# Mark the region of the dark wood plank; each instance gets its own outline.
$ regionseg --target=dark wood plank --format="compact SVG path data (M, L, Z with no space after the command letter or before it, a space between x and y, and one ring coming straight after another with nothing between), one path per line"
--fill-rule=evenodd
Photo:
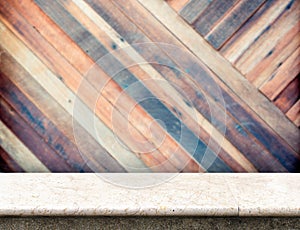
M241 132L248 134L249 131L253 135L255 135L258 139L262 137L258 133L264 126L263 132L269 133L269 136L273 137L274 143L278 142L278 141L282 143L283 149L293 157L292 159L295 159L295 154L276 134L256 115L251 111L251 109L247 109L246 117L253 117L256 121L255 129L251 128L246 129L245 125L240 125L236 120L232 120L232 123L227 123L231 125L232 135L229 139L238 146L243 149L243 153L253 154L251 159L255 160L256 156L262 152L266 152L259 145L258 143L248 136L242 135L237 129L238 127L242 127L248 131L246 132ZM154 22L151 18L145 11L143 13L139 12L143 9L138 8L138 6L134 6L129 7L129 3L130 1L126 3L126 7L119 2L115 3L125 12L131 11L126 15L132 18L132 21L138 22L134 16L141 15L148 19L138 23L137 24L140 30L142 30L155 41L162 41L177 45L178 43L173 39L163 30L159 24ZM132 32L128 29L126 30L125 28L132 28L132 26L126 26L125 21L121 14L117 14L117 10L111 11L112 7L106 6L108 4L94 3L93 8L109 22L120 34L122 36L131 43L140 42L139 38L142 37L142 33L138 34L135 38L133 34L139 33L136 27ZM206 68L201 70L201 68L197 65L195 65L195 61L189 59L185 60L183 55L179 55L178 53L168 53L169 56L176 60L176 64L184 69L189 69L190 73L192 70L196 76L203 75L197 78L201 82L200 87L209 87L203 90L209 95L211 93L209 88L211 82L206 80L212 77L221 85L221 89L224 89L223 93L227 91L232 96L231 90L226 89L226 87L217 80L214 76L210 76L207 72L209 72ZM270 145L265 141L263 139L262 144L265 145L269 149L271 148L272 154L277 154L278 151ZM195 90L190 91L182 86L185 90L185 92L190 92L196 94ZM237 105L240 101L235 95L235 99ZM294 162L290 162L290 168L293 169ZM240 119L240 115L235 113L236 119ZM208 112L201 111L202 114L206 114L208 118ZM270 166L269 171L272 167L275 171L274 165ZM237 141L237 137L239 137L243 140ZM248 148L246 145L245 147L246 143L250 143L249 144ZM179 79L186 79L186 77L182 77ZM275 158L271 156L272 161L272 162ZM97 4L102 6L97 8ZM252 153L248 153L250 148ZM152 61L159 62L156 60L151 60ZM200 110L201 106L200 105L198 109ZM152 29L154 25L155 30ZM208 107L206 111L209 111ZM220 120L220 126L222 123ZM250 144L253 140L253 144ZM254 149L253 146L257 146ZM207 76L206 78L202 76ZM192 96L189 98L193 98ZM257 153L255 154L255 150Z
M272 100L274 100L291 81L299 74L300 70L300 47L294 51L292 55L291 55L285 60L271 76L268 81L265 82L260 89L266 96Z
M294 122L294 124L298 127L300 127L300 100L298 100L293 106L293 107L289 109L289 110L286 114L289 119Z
M169 30L172 31L173 36L177 37L190 50L205 64L218 75L218 78L222 80L240 98L274 130L295 150L299 153L299 131L286 117L278 108L265 97L259 93L251 83L244 79L243 75L235 68L211 46L188 25L183 20L179 20L177 15L168 5L168 4L159 0L154 0L150 2L139 0L137 1L145 8L160 22ZM274 120L279 120L282 122L274 122Z
M152 159L150 154L141 154L142 158L149 163L156 164L156 168L157 167L157 163L154 162L156 162L153 158ZM119 132L120 135L122 135L124 139L131 142L131 144L134 144L134 140L123 132ZM105 122L109 122L110 126L108 127L112 128L111 123L110 119L109 121L110 115L106 114L106 118L105 116L103 116L104 112L103 114L101 114L101 118L105 120ZM158 157L160 160L160 162L166 162L164 157L160 155L155 152L153 152L153 156L155 153L157 158ZM85 69L78 69L83 73L85 73L92 64L91 60L90 62L90 65L84 68L87 68ZM98 86L99 90L101 87L99 84L99 80L95 80L93 85ZM114 87L113 93L114 92L118 93L117 92L116 89L119 90L119 87L117 86L113 86L113 84L109 84L109 85ZM62 12L67 13L59 4L55 6L58 7L59 7ZM78 22L71 17L71 19L70 19L74 24L79 25ZM166 166L169 164L167 163L164 164L167 168L168 166L170 171L171 169L172 165ZM104 106L98 108L103 112L106 110L102 110L106 107ZM85 58L85 59L80 58L76 60L85 60L83 61L89 60L89 58ZM73 53L69 51L69 53L63 53L66 55L73 55ZM141 144L139 148L146 148L146 145L142 146ZM70 35L75 39L79 39L75 37L77 36L73 34L74 35ZM95 89L87 89L87 92L92 92L90 91ZM107 105L107 106L111 107L112 106L109 102ZM54 42L58 42L61 44L61 41L56 41L54 38ZM122 124L119 119L118 122L119 122L121 126ZM73 44L74 43L73 41L69 42L69 43ZM88 56L84 54L80 54L84 56ZM74 59L75 58L71 57L73 62ZM103 76L104 78L105 74L103 71ZM94 95L98 95L96 91ZM116 95L114 96L118 97L119 93ZM89 50L89 48L85 49L82 50ZM108 94L106 95L111 95L111 92ZM50 36L51 41L53 41L53 40ZM112 99L113 102L116 99ZM128 102L128 100L127 103L124 103L125 106ZM55 44L57 48L57 43ZM128 142L124 142L127 144L128 144ZM52 27L55 27L53 24ZM63 73L62 76L65 76ZM80 65L77 67L81 67ZM108 79L108 75L106 78ZM141 135L139 134L135 133L138 135ZM147 159L145 158L149 158L149 160ZM171 170L174 170L174 166L173 169ZM57 18L56 18L57 20L59 19ZM86 33L88 33L87 30ZM46 38L50 39L49 38L49 37ZM77 47L72 47L75 48ZM66 80L68 79L67 77ZM47 36L47 32L46 35Z
M53 150L55 149L50 148L44 141L35 131L35 130L31 128L1 96L0 99L0 110L1 108L0 118L3 122L34 154L47 168L53 172L76 172L70 165L66 163L64 159Z
M142 82L172 113L183 121L191 131L207 144L215 152L222 151L219 155L221 159L235 171L255 171L254 167L241 156L243 156L228 140L224 140L222 147L220 151L218 142L220 138L215 134L216 130L212 128L208 121L207 121L203 127L189 114L191 108L186 105L184 101L176 91L170 84L163 80L162 74L168 76L176 77L175 73L170 69L160 65L156 65L160 72L158 72L149 66L141 65L142 66L136 65L132 58L133 51L131 49L130 54L125 52L125 49L124 52L116 53L115 54L119 61L126 66L132 66L127 69ZM102 43L110 51L114 51L110 44L115 44L119 47L124 47L128 46L125 40L120 40L119 35L98 15L89 6L82 2L76 5L73 1L60 1L64 7ZM153 80L154 75L155 77L160 77L159 80ZM208 133L212 131L213 135L212 139ZM165 84L157 84L157 81L161 82L165 82ZM140 55L135 52L136 57ZM202 117L199 113L198 116Z
M208 102L222 114L224 108L216 95L212 93L211 80L216 80L221 87L221 93L225 94L225 100L229 108L225 113L229 118L229 133L226 140L232 140L236 134L243 142L234 144L239 145L238 154L244 150L251 149L252 153L243 153L262 171L271 171L275 168L279 171L293 171L299 162L299 157L264 121L247 106L243 102L239 103L239 96L234 94L206 67L194 60L171 50L165 49L160 45L156 45L151 57L149 51L137 50L145 57L158 63L155 69L171 83L178 83L192 101L186 101L186 107L195 108L219 130L226 128L222 115L217 114L212 122ZM36 68L49 68L51 77L56 80L57 86L64 86L63 92L71 98L70 104L62 103L60 99L50 93L62 106L66 106L70 114L70 105L73 101L72 93L75 92L85 72L99 56L118 48L116 40L100 39L94 34L91 27L86 28L85 23L81 21L80 14L69 13L70 0L57 0L53 5L39 2L46 5L46 11L54 5L54 10L59 7L58 16L52 12L51 19L40 9L37 15L31 12L31 6L36 7L32 1L23 1L19 8L18 0L2 3L0 18L8 28L14 32L47 66L40 65ZM117 125L117 132L122 140L134 147L134 140L128 139L124 133L126 118L131 107L135 102L144 97L154 98L143 103L134 109L129 121L129 131L133 133L133 137L152 142L147 146L157 146L159 138L149 139L150 129L146 131L147 123L154 122L154 135L167 134L167 139L155 154L142 158L148 167L152 166L171 156L173 150L178 146L182 152L176 158L169 167L179 166L183 159L191 159L192 164L184 170L197 169L197 164L188 155L191 151L188 140L183 148L178 144L180 128L178 124L184 124L183 129L189 133L189 140L199 141L200 147L196 150L197 154L203 152L209 138L207 134L200 135L191 128L192 122L187 122L187 117L183 118L177 107L171 107L167 105L155 94L155 90L143 85L139 80L148 77L146 73L137 68L133 68L117 73L117 82L111 81L96 105L96 113L106 126L112 129ZM133 32L128 35L116 34L117 40L124 41L165 41L165 37L170 42L186 49L179 41L152 17L147 10L143 9L139 3L130 1L124 5L124 1L104 2L108 9L109 13L104 15L116 14L122 24L115 19L111 22L128 34L128 29ZM103 77L102 81L107 80L119 69L124 67L122 61L118 62L114 57L105 65L100 65L99 72ZM222 151L217 161L209 171L217 171L225 165L232 169L239 168L238 164L228 164L232 159L232 155ZM85 90L93 95L97 93L98 82L95 75L88 79ZM133 83L138 83L138 90L128 90L128 94L116 104L115 101L123 90ZM26 61L25 67L48 92L53 92L44 82L37 79L37 71L30 70L33 66ZM8 101L5 97L4 101L8 102L25 121L35 127L20 111L14 104L14 100ZM93 99L86 94L81 97L88 107L93 108ZM26 50L33 57L31 51L21 48L20 41L15 40L11 42L23 52L23 58ZM168 126L164 129L155 120L163 119ZM89 54L93 46L100 50L103 54L95 53ZM111 118L115 109L117 109L117 120L115 123ZM162 68L159 64L167 61L169 68ZM1 31L5 31L4 35L10 35L1 22ZM3 39L1 39L11 51L15 49ZM253 159L254 155L262 152L260 160ZM140 17L146 18L148 22L139 22ZM264 169L260 161L269 163ZM208 153L214 156L214 147ZM20 55L14 54L21 64ZM187 74L181 73L177 68L183 69ZM14 82L18 88L22 91L22 86ZM179 98L185 98L186 94L182 94ZM157 33L153 32L153 28L158 29ZM73 48L76 54L72 57ZM62 21L67 17L66 24ZM68 24L75 28L69 29ZM270 134L272 142L268 141ZM39 16L43 20L40 24ZM78 34L75 27L79 27ZM13 40L13 36L7 36ZM47 30L48 24L51 29ZM296 143L294 149L298 148ZM144 146L140 145L142 151ZM65 95L59 93L55 95ZM273 141L278 140L277 144Z
M45 117L20 91L16 88L5 74L1 73L1 80L0 78L1 89L0 93L5 99L26 122L31 125L31 126L55 152L61 156L75 171L80 172L91 172L91 169L87 166L85 161L82 158L76 146L65 137L50 120ZM107 171L103 167L103 171Z
M0 172L10 172L8 173L15 172L24 172L24 171L10 156L0 145Z
M206 145L200 140L183 124L157 99L153 95L148 89L143 86L133 74L126 70L126 69L120 72L118 71L124 69L121 63L120 63L112 57L111 63L104 65L99 64L106 73L111 76L114 76L114 80L124 89L133 84L136 85L135 89L139 88L140 90L137 95L136 91L126 90L126 93L130 95L134 100L139 101L141 97L146 98L152 98L142 102L140 104L154 119L158 120L162 120L166 126L166 130L176 141L180 141L180 133L181 132L177 133L181 126L189 136L190 141L195 143L199 143L197 147L196 152L193 156L197 156L198 160L202 157L206 149ZM63 28L64 18L70 17L70 14L67 14L63 8L62 10L59 4L47 4L41 1L36 1L43 10L59 25ZM81 45L76 36L66 27L65 32L84 50L89 49L86 47ZM188 144L189 142L179 143L192 155L194 151L194 147ZM224 170L226 171L230 170L221 160L217 159L215 164L216 164ZM97 40L94 38L89 40L89 45L95 47L102 47ZM97 61L99 57L89 53L87 54L95 61ZM74 27L76 23L80 28L80 24L74 20L72 20ZM54 14L52 13L58 11L61 13L58 15ZM214 154L210 149L207 154ZM60 10L56 10L57 7ZM89 33L88 31L85 33Z
M36 31L23 20L13 10L6 4L5 6L8 11L2 11L11 21L15 27L20 29L21 25L25 28L20 38L23 39L25 38L25 42L31 46L33 46L35 51L37 51L40 56L47 64L49 68L59 76L60 76L64 83L68 85L73 91L77 91L77 88L80 81L81 77L66 60L61 57L49 44L45 43L40 34ZM176 160L179 168L182 168L182 164L188 163L185 170L196 171L200 168L194 161L188 161L189 157L185 153L181 154L178 154L179 159L186 159L182 161L171 157L171 160ZM107 106L99 106L97 108L98 110L96 112L105 123L108 127L112 128L112 124L110 118L112 117L106 113L105 108L113 106L107 101L105 101ZM146 149L146 144L142 145L134 140L134 136L132 137L123 132L120 131L119 134L122 134L122 138L126 140L125 143L132 146L139 144L139 149ZM115 101L119 94L120 93L113 95L112 92L120 92L119 86L112 84L107 85L115 87L110 89L110 91L105 95L115 96L110 100ZM141 158L150 158L150 160L144 160L149 163L153 163L156 168L158 165L151 155L152 154L141 154ZM83 95L85 96L84 100L92 109L94 105L92 101L86 101L89 100L88 95ZM92 96L93 95L98 95L93 87L86 89L86 92L90 92ZM168 152L169 155L171 155L175 152L166 144L164 147ZM127 109L129 108L124 105L127 105L128 101L122 106ZM122 124L121 120L115 120L121 124ZM149 146L152 143L146 142ZM163 157L162 155L158 155L159 158ZM158 153L154 152L153 151L153 155ZM147 166L151 167L154 165L149 165ZM175 145L174 148L178 148ZM161 161L165 163L165 160ZM142 135L137 133L136 133L138 135Z
M212 30L206 37L207 41L216 49L218 49L237 31L244 23L261 5L265 0L256 0L250 1L246 0L242 0L226 15L227 16L221 20Z
M246 74L246 78L257 88L261 87L266 81L271 78L273 73L277 71L280 67L293 53L299 46L300 42L299 34L300 30L300 21L295 25L286 33L283 28L278 30L277 32L282 32L281 37L273 33L273 37L274 35L281 39L273 41L270 38L259 44L258 43L254 53L253 52L251 57L252 61L246 63L240 68L247 69L246 65L254 66L249 68L250 71ZM289 24L286 20L282 25L286 28L289 28ZM292 78L295 76L290 76L286 78ZM275 98L273 97L271 100Z
M201 14L209 5L212 1L213 0L190 0L188 4L180 11L180 15L190 24L192 24Z
M198 32L203 36L207 35L209 32L220 19L224 16L226 12L234 6L238 1L239 0L215 0L209 5L199 17L193 24L194 28Z
M113 7L110 2L101 3L97 3L102 5L100 6L95 3L96 2L89 1L88 3L102 15L105 19L105 20L109 22L124 39L131 43L139 42L144 41L148 41L145 37L145 36L139 33L136 33L140 30L137 28L128 21L125 17L117 14L114 19L118 22L110 20L112 16L113 18L115 12L118 12L114 9L114 14L112 11ZM151 53L147 52L142 53L140 52L144 52L142 50L138 50L141 54L142 56L146 58L149 62L160 63L162 62L162 60L156 59L154 58L160 58L165 56L158 50L156 51L161 55L152 55L156 52L155 47L151 48ZM170 63L169 66L174 66L170 60L169 62L169 58L167 58L163 60L164 63ZM174 69L171 70L175 73L175 77L179 72ZM136 32L130 34L129 29L134 31ZM201 152L201 149L197 149L198 152ZM160 72L159 68L158 71ZM201 156L198 157L201 158ZM107 13L109 12L110 14ZM141 40L138 39L140 38Z
M285 113L294 105L299 98L300 96L300 75L298 75L280 94L275 98L274 102L279 108L279 109Z
M88 165L92 165L92 169L96 172L106 171L111 172L124 172L123 168L102 146L98 144L90 134L73 119L38 83L33 80L29 73L6 52L2 50L1 72L2 72L10 76L10 79L13 83L24 95L24 97L28 97L32 103L48 118L45 118L51 120L63 135L72 142L71 145L75 145L78 144L74 138L74 134L73 127L76 127L76 131L81 136L85 137L85 143L79 143L85 145L85 148L80 150L84 156L86 156L85 160L88 160ZM96 160L91 153L95 153Z
M232 63L235 63L237 60L251 45L253 43L261 37L264 33L268 31L270 27L273 23L285 10L291 6L290 4L294 2L294 0L290 0L285 2L276 0L268 0L254 13L252 17L247 20L243 26L221 47L220 53L228 60Z
M234 64L236 68L240 70L242 74L245 74L247 79L255 86L258 87L267 79L278 66L279 63L284 61L297 47L299 42L297 38L297 34L299 30L300 21L296 19L298 17L300 10L300 1L292 1L283 9L281 9L281 13L275 19L254 41L243 53L236 61Z

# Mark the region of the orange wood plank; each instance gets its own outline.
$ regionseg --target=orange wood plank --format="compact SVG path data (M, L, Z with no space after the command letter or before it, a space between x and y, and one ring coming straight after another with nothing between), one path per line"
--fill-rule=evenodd
M10 156L0 145L0 172L24 172L24 171Z
M23 22L25 27L27 26L27 30L28 36L32 36L31 45L35 45L35 51L40 52L44 59L49 59L50 57L54 61L48 62L51 65L49 67L54 69L58 74L58 75L63 77L64 82L68 85L74 90L76 90L80 81L81 76L73 70L72 71L73 67L58 55L51 47L44 43L39 44L36 42L40 40L37 38L41 36L29 26L28 26ZM114 82L109 82L107 89L103 93L107 96L114 96L110 100L114 101L120 93L120 89ZM172 159L181 167L182 167L182 162L187 162L189 158L186 154L180 154L178 157L182 159L182 157L187 160L181 161L176 161L176 159ZM167 142L165 146L159 146L162 148L166 148L165 152L166 151L169 155L174 152L169 146L170 146ZM188 169L194 171L196 166L199 170L199 167L197 164L190 162L187 167L191 167ZM124 106L125 104L128 105L129 100L131 99L127 98L123 100L127 101L123 105L123 109L127 110L128 106ZM101 111L97 110L101 119L105 119L105 122L109 122L109 120L101 115ZM86 103L90 106L94 106L90 102L86 101L91 99L85 98ZM87 92L92 92L96 89L89 88ZM101 76L106 76L100 69ZM124 138L130 138L126 135L122 134ZM64 44L60 38L59 44ZM112 92L118 92L118 94L112 94ZM132 143L135 143L133 138L131 139ZM140 146L140 148L145 148L145 144L144 146ZM144 154L143 153L143 157L149 157ZM82 54L80 57L81 58L86 54ZM16 17L19 17L14 13L13 15ZM107 106L112 106L109 102ZM147 122L144 120L146 127ZM96 109L100 109L103 107L99 107ZM106 124L112 127L111 124ZM99 81L96 81L98 84L99 86ZM53 64L55 59L55 65ZM74 76L71 78L68 76ZM176 145L173 147L176 149ZM71 74L70 71L74 72ZM46 46L48 48L43 48ZM44 53L47 52L47 55ZM145 130L145 126L143 129ZM99 74L99 72L96 73Z
M299 127L300 125L300 100L299 100L293 105L292 109L291 107L287 113L286 112L287 117L295 123L295 125Z
M64 136L70 140L74 145L78 144L74 138L73 126L72 122L76 123L76 120L73 121L72 117L45 91L38 83L33 80L31 75L14 60L8 53L1 49L2 53L1 72L5 73L19 90L41 111L50 120L51 120ZM79 128L79 124L76 124L76 131L82 136L86 136L86 147L87 151L80 149L83 153L83 154L89 158L88 164L92 166L93 170L97 172L105 171L104 167L110 172L122 172L124 170L111 155L88 134L83 128ZM102 153L97 155L96 160L91 153L97 153Z
M240 0L232 9L227 13L225 17L216 24L205 37L210 44L216 49L220 49L225 42L242 26L249 17L251 17L254 12L263 4L264 0L254 0L250 1L246 0Z
M149 14L144 10L136 5L135 6L133 1L126 1L126 5L123 1L115 1L114 3L120 7L132 21L138 22L137 17L141 15L148 20L141 22L139 22L139 28L144 31L144 33L151 37L154 41L162 41L167 42L171 44L179 44L173 38L169 36L159 23L155 22ZM203 66L204 70L197 67L194 61L184 59L182 55L167 53L174 60L176 60L176 64L180 66L186 63L193 63L193 67L190 68L190 71L194 71L196 75L200 73L204 76L207 76L207 73L204 72L210 72ZM117 14L117 11L114 9L112 12L113 7L108 7L109 3L104 3L106 4L101 4L101 9L107 11L111 10L110 14ZM118 29L126 19L121 19L122 16L120 14L114 17L114 20L118 21L116 29ZM126 34L121 34L125 39L128 37L133 38L127 29ZM239 134L235 135L235 138L232 138L231 141L235 141L237 136L241 135L240 137L243 138L241 134L240 132ZM236 121L233 120L231 124L227 119L227 125L233 125ZM245 145L249 139L248 137L241 142ZM296 157L291 149L285 152L292 154ZM155 26L155 33L151 30L152 26ZM279 150L273 149L273 153L276 154ZM232 132L238 131L235 128L231 128ZM202 87L209 84L202 83L200 87ZM223 87L221 83L215 78L219 85ZM137 42L140 40L132 40L129 42ZM196 78L200 81L206 78ZM137 34L137 29L134 29L134 33ZM100 7L98 13L101 14ZM259 130L261 130L261 125L259 125ZM227 135L233 135L228 132ZM252 146L252 151L256 151L253 148ZM185 90L185 92L189 92L189 90ZM142 37L139 34L138 38ZM119 32L122 32L121 28ZM131 6L128 4L131 3ZM206 92L210 91L205 90ZM234 111L234 108L231 109ZM265 144L266 143L268 145L266 140ZM239 115L237 118L241 116Z
M274 103L285 113L290 109L299 98L300 96L300 90L299 92L300 86L300 75L299 75L274 99Z
M272 100L274 100L285 87L299 74L300 70L300 48L297 48L293 53L292 55L288 57L286 61L272 74L270 79L266 82L262 86L260 89L266 96Z
M190 1L188 0L167 0L167 1L170 6L171 7L177 12L178 12Z
M0 118L5 125L26 145L28 149L30 149L39 160L50 170L54 172L74 172L71 166L64 161L64 159L45 143L41 137L37 134L35 130L30 127L16 112L5 100L1 95L0 100L0 110L1 108ZM55 162L55 164L52 163Z

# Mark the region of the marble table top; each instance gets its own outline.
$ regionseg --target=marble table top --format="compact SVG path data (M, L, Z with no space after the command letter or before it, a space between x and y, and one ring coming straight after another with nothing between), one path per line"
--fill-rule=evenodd
M77 174L26 173L22 174L0 174L0 216L18 215L104 215L108 216L113 215L129 216L136 215L168 216L177 215L210 216L300 216L300 174L176 174Z

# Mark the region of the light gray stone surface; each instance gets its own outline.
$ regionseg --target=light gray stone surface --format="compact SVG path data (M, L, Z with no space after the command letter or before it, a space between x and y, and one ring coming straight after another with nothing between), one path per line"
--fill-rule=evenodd
M4 216L9 215L13 216L24 215L99 215L114 216L149 215L164 216L168 215L213 216L271 216L300 216L300 178L299 174L179 174L170 176L163 174L158 175L150 174L108 174L105 178L92 174L0 174L1 185L0 190L0 215ZM147 182L147 187L142 187L145 181L152 181L153 186ZM132 188L137 184L139 188Z

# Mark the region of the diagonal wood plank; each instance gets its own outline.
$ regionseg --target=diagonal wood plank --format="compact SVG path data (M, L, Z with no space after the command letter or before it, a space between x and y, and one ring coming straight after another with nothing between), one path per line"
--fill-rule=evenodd
M51 71L34 55L29 51L27 47L18 40L16 38L13 34L6 29L1 22L1 32L2 36L0 36L1 44L5 45L5 49L9 51L16 59L46 91L60 104L67 110L69 114L73 114L73 108L71 104L67 100L75 101L75 95L71 93L69 89L64 86L59 79L55 77ZM96 120L95 123L97 130L105 135L107 141L99 143L120 161L118 162L129 171L143 170L148 171L145 167L143 163L130 152L125 149L116 142L116 144L112 146L109 140L114 139L113 135L109 129L105 126L98 120ZM85 125L85 122L83 118L76 120L94 137L95 140L99 139L95 135L95 133L90 130L91 128ZM82 105L83 113L85 110L88 114L89 109ZM32 68L32 64L33 62L36 68ZM51 76L51 81L47 80Z
M232 132L236 132L237 128L242 126L245 127L253 134L269 149L271 148L272 153L277 156L279 154L281 155L280 159L281 163L286 164L286 162L284 159L288 154L290 159L295 159L291 161L296 164L298 157L298 155L294 153L288 148L284 151L282 147L277 146L276 148L271 145L275 144L276 146L276 141L270 143L270 139L265 136L266 135L272 139L274 138L267 134L261 135L262 130L261 125L265 124L260 122L260 125L256 127L249 121L252 120L253 122L253 118L249 117L245 119L241 125L233 125L235 121L229 122L228 117L226 123L229 127L232 127ZM184 55L178 53L178 49L175 53L169 53L173 58L176 62L176 63L180 65L184 63L190 64L193 63L193 65L188 68L186 67L183 69L189 69L191 73L194 71L194 77L201 73L202 77L197 77L196 77L197 81L203 81L203 79L210 79L208 78L204 78L203 76L207 76L207 70L200 69L194 68L197 67L195 60L188 59L188 60L183 59ZM137 21L134 17L137 17L142 14L144 18L147 18L147 22L152 22L155 26L156 31L159 30L161 26L153 21L146 12L136 5L134 1L126 1L126 7L121 7L124 12L128 11L131 12L126 15L129 17L133 17L133 21ZM155 33L154 38L159 40L162 39L169 42L175 42L174 40L170 40L168 35L161 30L160 33ZM236 115L239 120L243 113L240 113L242 109L240 106L237 110L236 104L233 104L227 108ZM237 141L237 136L242 137L247 137L247 133L243 131L243 128L241 128L238 134L234 135L235 137L232 138L231 141ZM252 144L251 152L255 155L254 152L257 151L256 154L259 154L265 150L260 149L256 144ZM145 31L149 37L151 33L151 27L147 23L140 26ZM101 5L101 9L105 9L107 13L110 9L114 9L114 14L116 11L113 7L109 8L104 8L109 4L107 3L103 4L105 5ZM200 84L204 87L206 86L210 87L213 85L211 81L205 82L205 81ZM249 138L245 138L242 142L244 146L249 142ZM121 19L121 14L115 17L118 18L122 21L124 21L124 18ZM245 149L244 153L249 153L249 146ZM206 88L206 92L210 92L210 88ZM119 22L118 25L122 25L122 22ZM228 132L226 134L231 135L231 132ZM115 3L120 4L120 0ZM218 82L219 85L222 85L222 83ZM227 94L226 91L221 93ZM278 152L278 148L282 149ZM267 157L267 153L263 155ZM255 145L256 149L252 147ZM253 159L255 163L255 156ZM98 13L101 13L100 9ZM137 31L135 28L135 34ZM191 95L190 98L194 98ZM190 90L185 90L188 92ZM131 4L131 7L128 5ZM126 34L123 34L124 37ZM228 126L227 127L227 132L228 130Z
M0 119L0 144L3 149L9 154L12 159L26 171L31 172L50 172L47 168L26 146L10 131L8 127L4 125L4 124Z
M2 111L0 115L4 124L27 149L52 171L64 171L127 172L256 172L299 172L300 150L298 123L299 118L299 86L298 51L299 47L297 14L300 2L289 0L284 3L276 0L257 0L255 5L243 0L222 1L178 1L112 0L12 0L0 3L0 51L1 57L0 104ZM1 147L0 171L20 170L7 150ZM204 40L215 35L215 43L222 49L217 50ZM185 20L180 13L187 14ZM236 53L234 47L241 47ZM273 84L277 89L270 90ZM286 24L284 30L279 29Z
M197 117L190 116L189 113L196 112L186 105L181 97L163 77L155 68L144 64L139 66L145 74L148 74L149 78L158 79L162 83L161 90L159 85L155 84L155 80L152 84L147 84L152 82L146 81L144 77L134 71L133 71L151 91L155 96L163 101L169 101L166 105L169 109L171 111L175 108L175 114L179 113L181 119L194 133L203 138L206 144L210 143L205 134L206 132L213 135L214 141L209 145L213 150L217 152L216 146L217 143L223 147L232 158L225 162L238 171L238 166L232 166L234 159L242 164L242 166L251 171L255 170L251 165L235 147L226 139L222 140L223 139L220 133L199 113L197 113ZM78 7L78 8L70 1L63 1L65 7L74 15L78 15L77 18L80 22L88 28L90 32L104 44L111 44L113 43L122 48L129 47L129 45L123 38L123 42L120 38L122 36L119 34L104 21L95 11L82 1L74 1ZM138 63L145 63L146 61L134 49L130 49L130 52L126 53L130 56L125 58L121 57L118 59L127 66L133 65L128 61L131 57ZM205 130L200 129L198 133L196 127L200 125L196 123L198 121ZM78 10L80 9L91 19L89 20ZM224 153L220 152L218 156L222 157ZM103 36L105 32L110 38ZM171 73L169 72L164 74L167 75ZM163 92L168 92L168 95L167 95ZM107 50L110 47L107 45ZM171 105L175 107L168 107ZM172 95L171 99L169 95ZM93 20L93 22L89 21Z
M300 131L286 118L282 112L271 103L261 94L257 91L253 85L252 85L224 58L205 42L205 40L198 36L197 33L182 20L177 17L176 13L172 11L166 3L158 0L151 1L144 1L140 0L139 2L146 8L162 23L171 31L199 58L230 88L258 115L288 143L299 153L299 141ZM197 44L197 46L193 46L192 44ZM177 24L173 24L175 20ZM276 122L280 120L282 122Z

